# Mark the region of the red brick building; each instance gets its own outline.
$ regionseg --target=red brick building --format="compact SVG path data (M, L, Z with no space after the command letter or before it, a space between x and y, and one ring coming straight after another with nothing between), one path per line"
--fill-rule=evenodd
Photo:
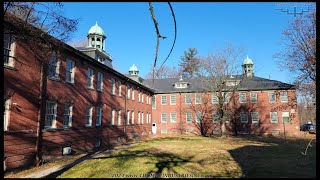
M35 162L37 153L44 159L69 153L73 151L91 151L98 147L107 146L151 133L151 98L154 93L151 89L113 69L111 57L105 51L105 34L97 24L91 28L88 34L89 45L80 51L64 43L60 47L59 51L49 58L45 84L47 85L44 92L41 83L41 78L44 71L41 62L37 60L35 54L23 38L9 29L14 28L17 22L22 23L19 19L6 17L5 26L6 30L4 36L4 94L5 98L4 125L4 161L5 169L15 168ZM36 31L42 32L34 28L29 27ZM41 117L42 108L44 113Z
M226 104L226 127L229 133L236 133L269 135L281 135L285 132L288 134L296 134L299 130L299 121L297 113L297 100L295 86L277 81L254 76L252 60L247 57L243 63L243 75L238 76L234 75L227 80L227 86L233 86L238 85L234 94L230 91L227 92ZM205 121L206 135L212 135L221 127L218 112L219 100L216 94L209 91L203 90L203 85L200 79L193 78L170 78L168 79L155 79L153 85L152 80L145 80L144 83L155 89L155 93L152 103L152 109L153 131L157 133L170 134L183 133L187 132L191 133L200 134L200 127L199 123L201 118ZM234 103L228 103L231 96L235 99Z

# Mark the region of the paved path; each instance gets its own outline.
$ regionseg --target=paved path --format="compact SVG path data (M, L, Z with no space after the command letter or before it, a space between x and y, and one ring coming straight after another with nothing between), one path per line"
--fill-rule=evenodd
M98 151L92 154L89 154L76 160L75 160L64 165L58 165L48 169L36 172L24 177L25 178L38 178L51 177L55 177L59 174L58 173L66 169L68 169L84 161L94 158L103 157L105 156L127 148L132 147L138 144L139 143L134 143L132 144L124 145L115 147L115 148L102 151Z

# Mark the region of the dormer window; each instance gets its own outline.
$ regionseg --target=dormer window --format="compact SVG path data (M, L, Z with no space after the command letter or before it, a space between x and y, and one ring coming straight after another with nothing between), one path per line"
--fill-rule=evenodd
M187 83L176 83L175 86L175 88L187 88Z

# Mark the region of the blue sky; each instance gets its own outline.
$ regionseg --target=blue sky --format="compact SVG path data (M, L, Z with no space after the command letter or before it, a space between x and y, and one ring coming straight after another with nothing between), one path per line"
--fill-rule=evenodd
M280 7L288 7L292 9L289 4L265 3L215 3L211 2L203 3L191 3L173 2L171 4L175 12L177 27L177 37L175 47L170 57L165 64L169 66L178 66L180 58L187 49L193 47L198 49L199 55L203 57L214 52L214 50L225 47L226 43L230 42L237 46L244 48L244 56L248 55L253 60L256 76L273 79L289 83L293 80L289 73L285 71L281 71L273 57L276 52L281 51L282 47L280 43L282 36L282 32L287 26L289 22L295 18L294 15L275 10ZM72 41L86 39L87 32L97 21L99 25L104 31L107 37L106 44L106 51L113 56L113 67L122 73L127 73L133 63L139 68L141 78L144 77L151 68L154 62L156 42L156 33L147 2L125 3L95 2L90 3L78 2L69 2L64 4L64 16L72 18L81 18L77 32L74 32ZM160 34L169 37L160 41L160 46L157 65L161 65L167 56L173 43L174 33L174 24L170 9L167 3L159 3L153 3L154 11L158 22Z

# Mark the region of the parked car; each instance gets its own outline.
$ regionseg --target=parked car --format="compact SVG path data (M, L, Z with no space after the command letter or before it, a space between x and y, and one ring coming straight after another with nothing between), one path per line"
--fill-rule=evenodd
M306 123L300 126L300 131L309 131L309 133L316 133L316 126L314 124L310 123Z

